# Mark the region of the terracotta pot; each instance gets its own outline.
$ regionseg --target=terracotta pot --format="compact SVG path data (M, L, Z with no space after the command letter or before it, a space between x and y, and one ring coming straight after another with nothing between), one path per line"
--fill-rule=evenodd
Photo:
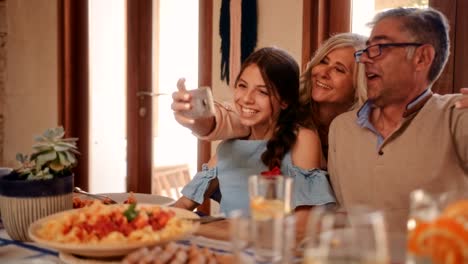
M67 176L48 180L34 180L30 181L20 180L10 180L5 178L8 175L0 176L0 210L2 213L2 222L9 236L13 239L23 241L31 241L28 236L28 228L31 223L41 218L57 212L73 208L72 195L73 195L74 175Z

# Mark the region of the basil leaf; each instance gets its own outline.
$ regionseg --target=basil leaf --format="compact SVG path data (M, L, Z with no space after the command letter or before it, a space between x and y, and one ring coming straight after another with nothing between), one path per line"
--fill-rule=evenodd
M136 209L136 204L134 203L129 205L128 209L123 212L124 216L127 218L128 222L130 222L134 220L138 215L138 211Z

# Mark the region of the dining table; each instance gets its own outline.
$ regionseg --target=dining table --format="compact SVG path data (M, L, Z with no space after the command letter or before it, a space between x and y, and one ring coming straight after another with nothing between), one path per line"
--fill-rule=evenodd
M60 253L56 250L42 246L34 242L26 242L14 240L11 239L1 223L1 218L0 220L0 263L5 264L27 264L31 263L36 264L43 264L66 263L60 256ZM227 254L231 254L231 249L229 241L229 220L225 219L201 224L198 230L190 236L175 242L184 245L195 245L208 248L216 253ZM252 254L249 250L246 254Z
M63 261L59 251L45 247L34 242L25 242L12 240L8 235L2 224L0 218L0 263L3 264L52 264L57 263L74 264L76 263ZM175 242L183 245L195 245L207 248L216 253L221 254L232 254L230 240L230 219L215 220L202 223L194 234L181 240ZM254 263L253 250L252 248L244 250L244 255L248 258L250 263ZM398 260L393 259L391 264L402 264L405 256L398 254ZM294 263L302 263L301 258L296 257ZM90 261L89 264L101 263L105 264L105 262L100 262ZM87 264L86 260L78 263L81 264Z

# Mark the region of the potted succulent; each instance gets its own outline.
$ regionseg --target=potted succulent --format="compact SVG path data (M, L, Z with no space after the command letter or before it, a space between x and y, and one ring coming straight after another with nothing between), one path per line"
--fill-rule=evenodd
M79 154L76 145L77 138L64 138L65 133L62 127L45 130L44 134L35 138L36 143L33 146L33 152L31 155L17 154L16 158L21 165L5 175L0 175L0 210L2 213L2 221L4 226L10 237L16 240L29 241L28 232L28 228L31 223L38 219L54 213L72 208L72 201L74 177L71 169L77 165L76 155Z

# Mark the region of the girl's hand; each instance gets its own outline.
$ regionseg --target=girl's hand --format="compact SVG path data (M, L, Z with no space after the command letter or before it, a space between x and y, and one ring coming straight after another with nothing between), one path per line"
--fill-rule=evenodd
M190 93L187 92L185 85L185 78L178 79L177 86L178 90L172 94L173 101L170 108L174 111L174 116L176 121L183 126L188 128L197 135L203 136L208 134L214 129L215 121L214 116L206 118L194 119L188 117L183 114L183 112L192 108L191 100L192 100Z
M172 96L173 101L170 108L174 111L174 116L177 122L186 127L190 128L195 122L195 120L184 116L182 112L188 110L192 107L191 102L191 95L187 91L185 85L185 80L186 79L182 78L178 80L177 85L178 90L173 93Z

